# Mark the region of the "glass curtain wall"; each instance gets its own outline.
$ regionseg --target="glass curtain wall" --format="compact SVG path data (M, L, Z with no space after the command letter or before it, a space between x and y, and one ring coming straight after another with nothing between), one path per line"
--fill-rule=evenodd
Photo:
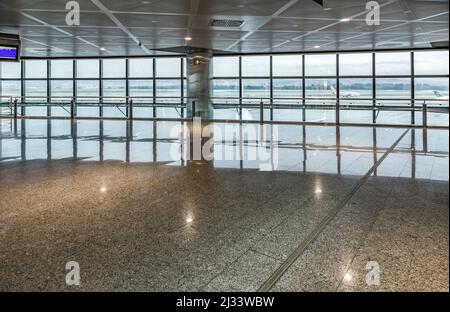
M361 124L373 123L386 124L423 124L422 105L428 105L428 125L448 126L448 97L449 91L448 50L419 50L415 51L331 53L229 56L213 57L213 102L215 106L215 119L259 119L260 101L264 104L264 116L265 120L286 121L335 122ZM0 101L6 108L12 97L26 97L24 112L26 116L69 116L69 103L72 97L77 98L77 116L125 117L127 97L133 97L134 117L179 118L183 116L186 91L186 63L183 57L156 57L152 58L108 59L82 59L74 60L58 59L46 60L36 59L24 60L18 63L0 62ZM335 114L338 105L340 114Z
M172 58L90 59L67 60L63 59L41 60L25 60L15 63L5 62L0 63L0 97L0 102L5 104L10 102L12 97L25 97L23 110L26 116L59 116L66 117L70 116L70 102L75 96L77 104L77 116L84 117L114 117L125 118L127 111L127 97L132 97L134 101L134 117L143 118L166 118L170 117L179 118L182 111L178 108L173 108L174 104L180 106L184 103L185 89L185 58Z
M298 55L294 54L268 56L214 57L214 102L223 111L231 112L219 116L231 119L240 119L236 106L237 102L242 104L242 119L245 119L246 111L250 111L250 116L259 118L259 105L255 105L262 100L269 109L265 109L265 117L278 121L336 122L338 117L340 123L365 124L373 123L402 125L413 124L422 124L422 105L426 102L428 109L428 125L448 126L448 107L449 77L448 64L449 54L448 50L410 52L362 52L333 54L327 53ZM335 104L339 105L339 114L336 115Z

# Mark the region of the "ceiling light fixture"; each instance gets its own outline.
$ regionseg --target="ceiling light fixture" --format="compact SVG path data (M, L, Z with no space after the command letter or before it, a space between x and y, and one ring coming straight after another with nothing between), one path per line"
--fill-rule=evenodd
M106 51L106 48L102 47L98 48L102 51Z
M191 41L193 39L190 37L185 37L186 42L187 41Z
M318 49L322 46L318 45L314 45L313 49L314 47L314 49Z
M348 18L343 18L339 21L342 22L348 22L352 19Z

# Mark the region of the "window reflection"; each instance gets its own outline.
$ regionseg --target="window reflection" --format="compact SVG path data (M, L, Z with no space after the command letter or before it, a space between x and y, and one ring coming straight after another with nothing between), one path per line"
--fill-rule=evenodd
M305 55L305 76L336 76L336 55L330 55Z
M77 78L98 78L99 76L99 60L77 60L76 64L77 68Z
M261 77L270 76L270 56L249 56L247 57L242 57L242 76L247 77Z
M156 59L156 76L162 78L160 77L167 78L173 78L180 77L181 75L181 59L179 58L158 58L160 59Z
M376 76L391 75L397 76L402 75L411 75L410 52L397 52L395 53L380 53L376 54Z
M239 75L239 57L216 57L214 58L213 59L213 73L214 77L238 77Z
M73 78L73 61L71 60L52 60L50 66L50 77L53 78Z
M298 77L302 76L302 55L285 55L283 56L273 56L273 77Z
M339 74L342 76L372 76L372 54L368 53L356 54L353 53L349 54L339 54Z
M153 59L144 59L139 58L135 59L129 59L129 77L134 78L149 78L153 77Z
M35 60L31 61L25 61L25 78L29 78L38 79L42 78L46 79L47 77L47 61L43 60Z
M449 51L427 51L425 52L414 52L415 70L415 75L449 75Z

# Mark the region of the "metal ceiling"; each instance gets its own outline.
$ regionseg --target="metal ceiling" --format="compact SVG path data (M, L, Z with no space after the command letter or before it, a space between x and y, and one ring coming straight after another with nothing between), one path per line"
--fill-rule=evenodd
M312 0L109 0L78 0L81 10L81 22L79 26L68 26L65 21L67 0L0 0L0 33L20 34L23 42L23 56L36 57L135 56L172 54L168 52L154 50L187 45L237 53L333 51L391 49L431 48L433 42L448 41L449 0L378 0L381 7L381 24L377 26L366 25L366 0L324 0L323 6ZM215 25L225 26L212 26L212 20L218 20ZM192 41L186 41L185 37L191 37ZM342 18L351 18L346 23ZM239 24L241 27L226 27Z

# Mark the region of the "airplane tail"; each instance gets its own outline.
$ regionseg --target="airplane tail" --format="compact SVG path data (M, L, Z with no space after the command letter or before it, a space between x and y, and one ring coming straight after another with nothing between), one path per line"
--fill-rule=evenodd
M337 95L337 90L332 86L330 88L332 93L334 94L332 95Z
M438 91L433 91L433 92L437 98L438 98L442 97L441 93Z

